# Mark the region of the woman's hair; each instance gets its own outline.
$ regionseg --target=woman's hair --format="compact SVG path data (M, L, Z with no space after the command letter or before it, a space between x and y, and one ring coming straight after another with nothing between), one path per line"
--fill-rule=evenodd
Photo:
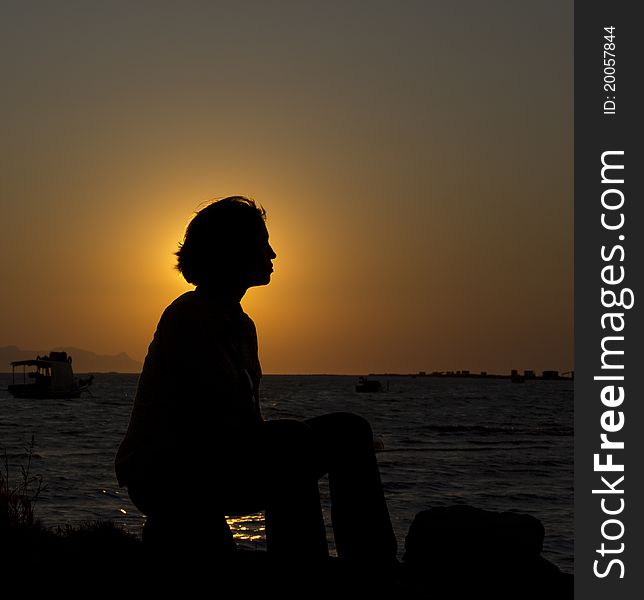
M266 218L266 211L252 199L241 196L232 196L214 202L197 212L188 225L183 242L179 244L176 267L188 283L198 285L203 282L206 275L214 272L224 277L233 274L240 262L240 258L247 252L250 246L257 243L259 230L258 225L263 224Z

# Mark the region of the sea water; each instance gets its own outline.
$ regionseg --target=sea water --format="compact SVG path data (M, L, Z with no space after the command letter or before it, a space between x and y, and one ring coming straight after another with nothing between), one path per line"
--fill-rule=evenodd
M356 376L265 376L262 381L262 405L265 418L305 418L337 411L351 411L367 418L383 448L378 458L391 517L402 555L405 537L415 513L426 508L464 504L496 511L514 510L540 518L546 530L543 555L569 573L573 568L573 386L571 381L529 380L519 385L507 379L448 377L400 377L380 378L389 389L380 393L355 393ZM75 400L17 400L6 391L11 375L0 375L0 460L5 453L11 486L22 478L20 468L27 465L27 448L33 435L35 443L30 467L32 475L40 475L46 488L36 502L36 515L46 526L76 525L89 520L114 520L138 535L145 519L129 501L126 490L118 489L113 466L115 452L126 430L138 376L125 374L97 374L89 394ZM265 546L263 514L229 520L238 543L262 550ZM189 519L195 510L208 510L208 498L191 498L178 474L168 473L168 492L176 497L176 507ZM323 479L320 484L330 543L332 539L329 519L327 482Z

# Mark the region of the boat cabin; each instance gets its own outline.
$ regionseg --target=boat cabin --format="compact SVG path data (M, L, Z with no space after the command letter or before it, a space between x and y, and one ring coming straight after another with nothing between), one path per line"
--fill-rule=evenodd
M38 356L34 359L15 361L11 363L12 369L12 385L8 386L8 390L15 398L78 398L81 392L85 390L91 381L78 381L73 374L71 357L65 352L52 352L47 356ZM22 367L22 383L16 383L16 367ZM26 371L29 366L32 370Z

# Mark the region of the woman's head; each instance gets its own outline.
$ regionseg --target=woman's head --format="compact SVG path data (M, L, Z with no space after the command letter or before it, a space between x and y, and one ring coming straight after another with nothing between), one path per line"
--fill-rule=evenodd
M197 285L204 284L237 285L248 287L269 284L272 267L271 262L276 256L268 241L268 233L265 226L266 212L251 199L241 196L232 196L214 202L197 212L187 227L184 239L177 252L177 268L188 282Z

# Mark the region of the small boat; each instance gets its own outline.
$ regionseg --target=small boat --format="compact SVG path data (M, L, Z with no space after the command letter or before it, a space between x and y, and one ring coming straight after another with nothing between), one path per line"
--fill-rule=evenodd
M38 356L34 359L25 360L12 362L12 384L8 386L8 390L15 398L28 399L56 399L79 398L82 392L87 390L93 379L93 374L86 379L81 379L74 377L72 369L72 358L65 352L52 352L47 356ZM16 367L23 366L23 383L15 383L16 375ZM27 367L35 367L35 370L27 372ZM33 381L27 383L28 379Z
M364 377L359 377L358 383L355 387L355 392L382 392L383 388L382 383L378 380L371 380Z
M517 370L513 370L512 369L510 378L513 383L524 383L526 378L524 375L519 374Z

